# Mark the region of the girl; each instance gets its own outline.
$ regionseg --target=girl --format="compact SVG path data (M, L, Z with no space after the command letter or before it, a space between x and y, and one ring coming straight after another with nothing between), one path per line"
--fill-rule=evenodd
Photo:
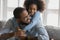
M45 2L42 0L27 0L24 2L24 6L28 12L32 19L30 24L25 27L24 30L29 30L30 29L38 23L36 22L40 22L38 21L42 22L39 20L41 20L40 16L43 11L44 11L45 7ZM27 29L27 27L28 27L28 28Z

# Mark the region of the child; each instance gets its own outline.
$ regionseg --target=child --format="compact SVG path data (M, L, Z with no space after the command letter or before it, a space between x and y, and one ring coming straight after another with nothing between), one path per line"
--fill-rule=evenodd
M31 17L31 23L27 25L27 26L23 29L27 31L28 30L29 31L34 25L35 27L35 23L36 24L40 21L41 23L40 13L42 13L43 12L45 8L45 4L44 1L40 0L26 0L24 3L24 5L26 9L29 13L29 14ZM17 28L18 24L17 22L15 23L14 21L14 23ZM15 18L14 17L14 19L15 19Z
M24 6L28 12L31 17L32 20L31 21L30 24L25 27L24 30L28 30L28 32L31 32L32 31L32 34L35 33L35 36L34 37L38 37L38 40L49 40L49 37L48 34L42 23L42 19L41 19L41 16L40 16L41 14L44 10L45 9L45 3L44 0L25 0L25 2L24 2ZM30 29L35 28L35 31L37 30L37 32L36 33ZM36 26L36 24L38 25ZM36 28L35 27L36 27Z
M44 11L45 7L45 5L44 1L40 0L26 0L24 3L24 5L29 14L32 18L31 23L24 28L24 30L29 30L34 26L36 25L34 24L38 24L36 23L41 22L41 19L40 14Z

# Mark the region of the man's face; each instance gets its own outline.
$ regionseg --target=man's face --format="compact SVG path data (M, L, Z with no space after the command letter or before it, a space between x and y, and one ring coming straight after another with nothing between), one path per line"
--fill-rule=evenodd
M32 4L29 6L29 10L27 11L29 11L29 15L34 15L34 14L37 10L37 5L36 4Z
M30 23L30 16L29 16L27 11L25 9L20 15L20 21L23 23Z

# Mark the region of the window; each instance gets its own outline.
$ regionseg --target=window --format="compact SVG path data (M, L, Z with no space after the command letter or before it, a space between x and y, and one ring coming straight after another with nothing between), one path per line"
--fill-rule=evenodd
M18 7L23 7L24 0L7 0L7 20L12 17L13 17L13 11L16 7L20 6Z
M18 7L18 0L7 0L7 20L12 17L13 17L13 12L14 8Z
M3 14L2 9L3 6L2 5L2 0L0 0L0 19L1 21L3 17L2 16L2 12Z
M7 0L7 7L18 7L18 0Z
M23 7L24 1L26 0L19 0L19 6L22 7Z
M58 11L56 10L52 11L52 10L48 12L47 17L47 25L49 25L56 26L57 28L58 24Z
M51 9L59 9L59 0L49 0L48 7L46 8Z
M58 27L58 20L59 8L59 0L49 0L48 6L47 9L47 25L50 25Z
M50 25L58 27L58 23L60 26L60 18L59 14L60 16L59 11L59 0L46 0L47 6L47 10L46 15L45 13L43 19L45 20L43 20L45 25ZM0 0L0 20L5 20L3 19L7 20L11 18L12 16L13 18L13 11L16 7L20 6L18 7L23 7L24 1L25 0Z
M0 0L0 20L7 20L12 17L13 17L13 10L17 7L23 7L24 1L25 0Z

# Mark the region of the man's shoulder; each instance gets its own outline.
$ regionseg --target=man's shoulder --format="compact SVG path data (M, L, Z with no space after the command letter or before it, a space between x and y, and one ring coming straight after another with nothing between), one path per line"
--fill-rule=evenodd
M12 22L13 20L13 18L11 18L6 21L8 22Z
M11 18L5 23L9 25L12 24L13 24L13 18Z

